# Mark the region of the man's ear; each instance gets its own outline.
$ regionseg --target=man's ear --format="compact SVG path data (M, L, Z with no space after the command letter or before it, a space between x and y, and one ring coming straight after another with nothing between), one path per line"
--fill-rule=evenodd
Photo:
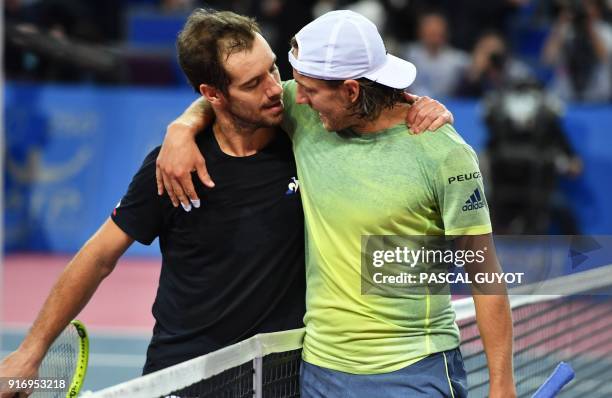
M351 80L345 80L343 83L344 90L348 98L348 99L351 103L355 103L357 100L359 96L360 91L360 87L359 83L355 80L349 79Z
M205 84L201 84L199 87L200 94L207 99L211 105L219 105L224 97L221 91L215 87L210 85Z

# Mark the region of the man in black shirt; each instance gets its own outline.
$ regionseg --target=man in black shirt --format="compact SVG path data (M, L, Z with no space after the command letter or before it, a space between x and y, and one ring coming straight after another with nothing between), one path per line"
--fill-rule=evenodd
M304 248L303 215L299 193L289 187L297 177L289 141L285 134L275 134L266 146L253 155L238 157L225 153L211 130L202 134L198 142L199 149L207 157L209 169L216 177L216 187L210 190L196 181L196 189L203 200L202 206L187 213L174 207L168 198L158 196L152 183L155 178L155 162L159 148L149 154L112 216L114 223L132 238L148 245L158 236L162 257L162 269L153 312L156 321L144 371L148 373L218 349L259 333L300 328L305 310Z
M196 185L204 204L188 213L174 207L167 196L159 197L155 189L155 162L159 148L150 153L133 179L127 192L111 216L73 259L53 289L31 331L16 352L7 357L0 367L0 372L34 374L51 342L86 303L102 280L112 271L118 259L134 241L149 244L158 236L162 257L162 269L153 312L156 321L144 371L148 373L218 349L256 334L301 327L305 310L304 245L303 213L297 185L296 169L288 137L276 129L282 118L281 87L274 56L252 19L229 13L199 13L192 14L178 41L180 63L193 86L210 101L216 112L216 119L211 132L202 135L199 145L218 181L214 189ZM209 31L200 32L204 23Z
M118 259L134 241L149 244L158 236L162 258L162 270L153 312L156 321L144 371L148 373L198 356L259 333L300 327L305 309L304 246L303 216L295 165L288 137L277 128L282 118L281 86L274 55L253 19L226 12L207 12L197 9L190 17L178 40L179 61L193 88L206 98L215 111L216 119L209 131L199 136L198 147L207 160L208 170L215 176L216 187L207 187L194 178L194 189L204 201L185 208L189 213L175 207L168 196L158 196L154 183L158 148L149 154L131 182L128 191L110 217L76 255L54 286L31 330L18 349L0 364L0 376L33 377L52 341L83 308L104 278L112 272ZM426 113L438 114L447 112L442 106L431 106Z

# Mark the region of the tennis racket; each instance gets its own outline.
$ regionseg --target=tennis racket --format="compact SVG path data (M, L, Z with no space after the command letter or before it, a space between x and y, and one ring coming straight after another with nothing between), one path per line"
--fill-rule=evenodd
M45 380L56 380L55 384L62 383L66 387L53 394L53 398L69 398L77 396L83 384L86 373L88 363L89 347L89 342L87 332L83 323L77 320L73 320L57 338L50 347L39 368L38 379L42 381ZM46 397L50 396L49 392L39 393L39 394ZM36 392L30 396L34 398L38 395Z
M565 362L561 362L556 368L554 372L551 375L535 393L531 398L553 398L560 392L562 388L574 378L575 374L571 366Z

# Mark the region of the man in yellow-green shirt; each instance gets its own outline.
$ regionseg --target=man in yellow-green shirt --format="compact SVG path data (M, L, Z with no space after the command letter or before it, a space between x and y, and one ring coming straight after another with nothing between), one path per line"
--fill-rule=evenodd
M481 178L455 178L460 175L480 176L475 153L450 126L446 125L434 134L410 135L403 122L400 91L410 85L416 74L413 64L387 54L375 26L364 17L349 11L335 11L324 15L304 27L294 38L289 56L295 80L284 86L284 129L291 134L297 166L306 223L307 312L305 317L306 333L303 353L302 396L339 396L341 389L350 386L345 396L375 396L378 387L388 396L434 396L463 396L464 388L459 369L453 381L451 366L458 358L459 336L448 294L426 294L403 296L364 295L360 288L363 276L361 272L362 236L381 235L423 235L480 236L481 242L490 242L491 226ZM511 361L512 329L506 296L475 296L478 320L488 357L492 396L514 396ZM383 381L377 381L376 375L382 375Z

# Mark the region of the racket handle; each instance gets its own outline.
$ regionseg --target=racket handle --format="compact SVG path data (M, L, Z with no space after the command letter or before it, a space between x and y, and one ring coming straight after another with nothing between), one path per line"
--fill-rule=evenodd
M574 371L570 365L562 361L556 368L554 372L551 375L535 393L531 398L554 398L561 389L575 377Z

